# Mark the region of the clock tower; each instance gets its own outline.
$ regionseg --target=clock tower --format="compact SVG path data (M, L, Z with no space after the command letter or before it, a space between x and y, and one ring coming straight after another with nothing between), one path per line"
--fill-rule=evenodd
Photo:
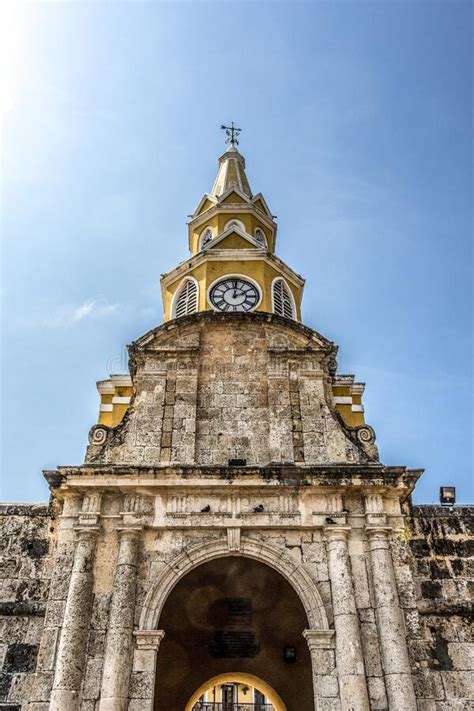
M188 225L190 257L161 278L165 320L129 345L129 373L114 373L97 384L100 396L99 421L92 426L84 463L44 472L51 489L50 507L0 507L9 520L2 615L8 618L0 703L30 711L304 711L404 711L471 708L466 594L469 514L411 505L410 496L422 471L381 463L373 429L364 419L363 383L337 371L337 345L301 322L302 278L276 256L277 223L261 193L253 194L237 144L238 129L231 125L213 188L201 198Z
M258 312L273 313L295 321L301 321L301 302L304 284L304 279L276 256L277 224L262 194L253 194L245 170L245 159L236 147L237 140L233 133L226 151L219 159L218 173L210 192L203 195L192 214L188 227L189 258L161 278L165 321L207 310L229 313Z

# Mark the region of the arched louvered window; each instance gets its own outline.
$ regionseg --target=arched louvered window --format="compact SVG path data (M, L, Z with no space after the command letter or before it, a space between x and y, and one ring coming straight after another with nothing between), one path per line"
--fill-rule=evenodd
M201 235L200 240L200 249L202 249L211 242L213 238L213 234L211 228L206 228Z
M295 310L293 298L289 289L289 288L283 279L279 278L274 281L272 290L273 308L274 313L289 319L295 319Z
M173 312L173 317L177 318L197 312L198 302L198 287L196 281L190 278L186 278L183 282L178 291L175 301Z
M255 239L262 247L266 247L267 246L267 242L265 234L262 229L258 228L256 228L255 233Z

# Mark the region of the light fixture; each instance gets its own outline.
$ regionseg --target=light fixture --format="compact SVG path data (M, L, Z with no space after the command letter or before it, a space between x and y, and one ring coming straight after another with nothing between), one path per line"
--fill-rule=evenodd
M450 487L442 486L439 493L440 503L443 505L454 505L456 498L456 491L455 487Z

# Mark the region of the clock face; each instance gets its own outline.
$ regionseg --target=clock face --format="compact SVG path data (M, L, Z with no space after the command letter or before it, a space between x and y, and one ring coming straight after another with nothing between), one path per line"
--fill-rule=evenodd
M243 279L236 277L229 277L220 281L212 287L209 297L213 306L223 312L244 312L252 310L259 303L259 293L256 287L251 283Z

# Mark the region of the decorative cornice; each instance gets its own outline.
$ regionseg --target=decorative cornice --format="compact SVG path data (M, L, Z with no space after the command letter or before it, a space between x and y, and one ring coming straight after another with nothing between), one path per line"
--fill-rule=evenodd
M188 228L190 232L197 228L215 215L221 213L247 213L251 212L257 216L259 220L273 231L277 231L277 225L271 217L257 208L253 203L237 204L228 203L224 204L213 200L214 204L206 210L192 218L188 223Z
M260 247L246 249L224 249L215 251L207 249L191 256L172 270L161 277L161 283L163 287L172 283L181 277L189 274L190 270L198 267L205 262L214 261L264 261L272 267L282 272L288 280L292 281L298 288L302 289L305 283L304 278L295 272L281 260L269 251Z

